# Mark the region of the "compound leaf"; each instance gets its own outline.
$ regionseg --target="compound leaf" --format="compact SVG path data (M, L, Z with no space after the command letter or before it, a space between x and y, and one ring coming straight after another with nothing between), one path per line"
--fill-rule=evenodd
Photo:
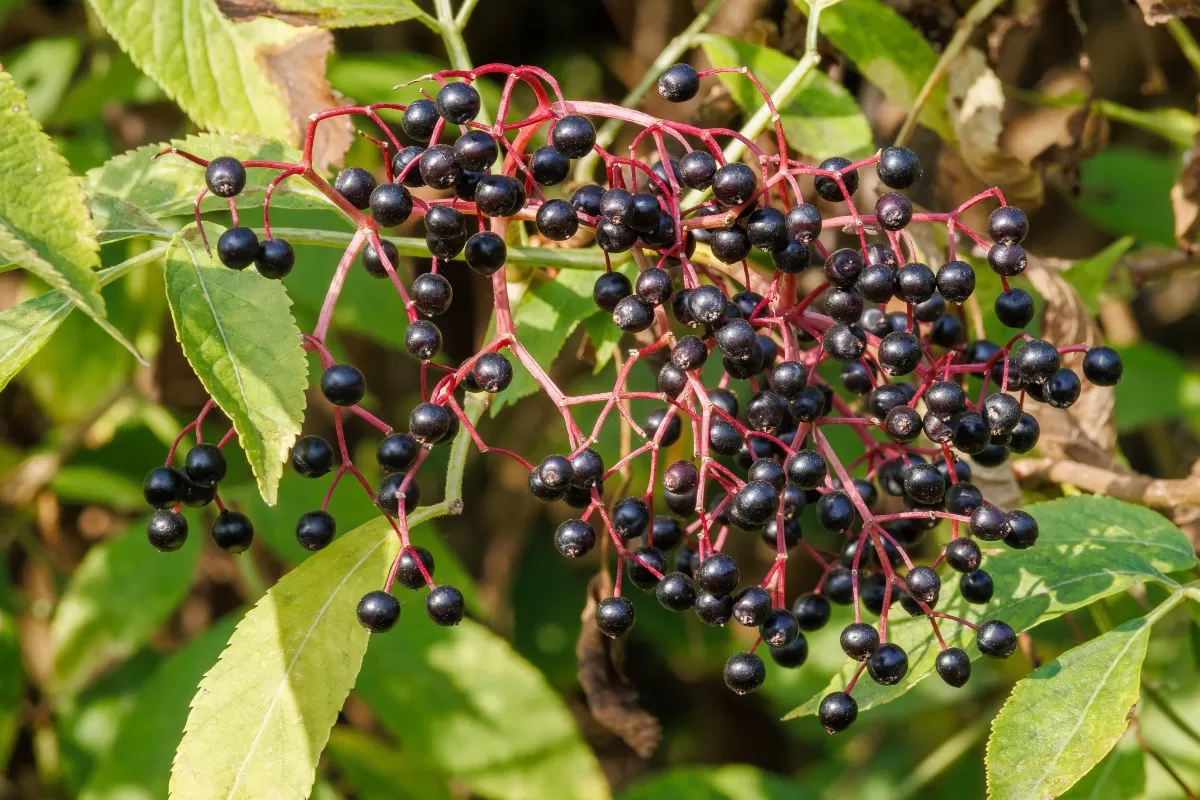
M88 196L88 207L97 230L98 239L101 245L140 236L147 236L157 238L168 238L174 233L141 209L126 200L102 193L93 193Z
M205 251L198 229L191 225L173 239L167 253L164 268L167 295L178 338L186 357L209 394L234 424L265 503L274 504L285 458L302 427L308 372L298 327L290 312L291 301L280 282L264 279L253 271L230 270ZM222 230L211 224L208 235L215 240Z
M269 160L298 163L303 155L298 149L261 135L227 135L204 133L161 144L147 145L117 156L86 174L86 185L90 196L104 194L124 201L152 218L193 213L195 197L205 188L204 168L179 156L169 153L155 159L156 154L171 147L186 151L206 160L225 155L244 160ZM332 209L333 205L309 184L299 178L290 178L278 186L272 196L272 207ZM270 170L252 168L247 171L247 185L237 197L238 208L243 209L262 205L266 188L277 173ZM227 201L210 194L200 203L203 211L227 210Z
M1140 693L1140 675L1152 625L1146 618L1138 618L1066 652L1017 683L1011 695L994 720L985 758L990 798L1056 798L1101 761L1123 735Z
M255 131L286 141L294 141L297 136L282 89L266 71L267 58L211 0L90 0L89 4L109 34L117 41L142 71L155 80L178 106L201 126L220 132Z
M219 660L200 682L175 759L170 784L170 797L176 800L306 798L312 789L317 761L358 673L369 635L356 620L356 604L365 593L381 586L399 543L388 522L380 517L339 537L334 543L280 579L242 619ZM409 524L422 518L419 510Z
M1040 534L1036 547L1019 551L1006 548L986 554L985 565L996 585L996 597L985 607L968 605L957 592L938 606L940 611L971 620L1002 619L1019 632L1139 583L1163 578L1166 573L1194 567L1197 559L1185 535L1159 512L1103 496L1079 496L1030 505L1026 510L1038 521ZM859 681L853 692L861 712L894 699L932 673L938 649L930 624L924 617L898 619L894 616L888 627L889 639L907 650L910 666L907 677L896 687L883 687L871 681ZM788 719L816 713L821 698L828 692L842 690L855 671L848 665L819 693L787 715ZM974 658L979 656L972 632L964 626L943 623L940 627L948 645L962 647Z
M855 158L867 155L874 150L871 127L852 96L846 89L819 70L810 70L787 106L779 109L789 144L800 151L822 160L835 155ZM748 67L768 92L774 92L798 62L774 49L723 36L710 35L701 40L704 52L716 67ZM734 73L724 73L719 76L735 102L747 115L755 112L763 103L761 95L745 76Z
M166 556L151 548L143 538L141 524L135 523L126 531L91 548L71 577L51 623L50 633L53 652L52 678L55 691L61 693L76 692L112 663L125 658L146 642L155 629L172 614L187 593L201 549L200 532L194 530L191 539L179 552Z
M513 651L508 643L470 619L453 628L439 628L416 616L404 618L390 636L374 638L367 652L357 689L390 734L419 759L464 782L474 794L499 800L530 800L543 797L599 799L609 797L608 785L590 748L584 743L570 713L539 671Z
M79 800L159 800L167 795L172 758L181 737L195 687L209 668L214 664L229 638L238 615L231 615L217 622L198 638L188 643L161 663L137 693L133 708L125 718L107 754L89 775L79 794Z
M819 30L836 48L847 56L871 82L880 88L889 99L905 109L912 108L924 84L937 63L937 56L930 44L904 17L880 0L795 0L796 5L807 15L814 1L820 6ZM947 89L943 80L934 89L920 114L920 121L949 143L956 140L946 109Z
M661 798L688 798L692 800L781 800L803 796L797 786L776 775L754 767L742 765L733 765L716 768L688 767L675 769L659 773L632 785L620 794L618 800L657 800Z

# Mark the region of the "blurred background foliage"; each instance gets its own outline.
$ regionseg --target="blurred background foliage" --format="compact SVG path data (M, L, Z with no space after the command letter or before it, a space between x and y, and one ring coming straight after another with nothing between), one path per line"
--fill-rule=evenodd
M784 112L784 124L808 156L861 155L895 139L940 53L967 43L992 71L996 112L985 125L962 114L961 61L926 103L911 142L927 165L918 203L950 208L994 181L1031 214L1029 251L1069 285L1126 360L1114 418L1072 423L1100 441L1111 431L1120 454L1102 467L1186 480L1200 457L1200 276L1191 241L1200 195L1193 162L1200 52L1185 22L1149 26L1140 7L1112 0L981 2L946 0L847 1L829 9L820 40L821 73ZM207 398L174 341L158 269L145 269L105 288L109 317L154 364L145 369L83 316L75 313L0 396L0 754L0 797L160 798L191 694L244 609L306 553L294 542L294 520L319 504L325 486L286 475L275 508L263 505L243 460L233 456L227 501L247 511L261 536L250 556L231 560L197 536L173 558L161 558L142 541L140 478ZM773 670L762 692L740 699L721 686L720 664L748 635L669 617L644 596L622 666L643 707L662 727L661 743L645 758L590 716L577 676L580 616L596 561L566 564L549 545L564 509L543 507L525 492L526 475L509 461L472 456L466 472L466 512L425 525L419 542L435 550L441 579L457 572L474 616L513 646L491 660L498 691L543 677L566 705L613 788L627 797L972 797L984 794L983 750L991 719L1033 656L1039 662L1141 613L1152 588L1115 596L1035 629L1026 656L980 667L969 688L955 692L931 680L868 715L847 735L828 737L811 717L782 723L781 716L819 691L843 660L835 642L839 619L810 640L810 663L796 672ZM0 61L28 95L30 109L80 176L130 149L195 133L197 126L119 48L84 2L0 0ZM567 97L617 101L641 80L665 46L697 17L692 0L481 0L464 35L473 62L537 63L557 76ZM537 796L536 762L524 788L484 789L454 773L452 758L428 754L411 731L465 725L458 747L471 750L470 708L439 696L389 704L386 685L423 666L390 663L374 649L322 759L314 798ZM450 64L441 39L412 21L335 30L326 68L333 93L361 102L412 99L417 89L392 86ZM418 369L400 350L405 322L395 298L352 279L340 304L330 346L368 374L372 406L386 419L398 419L418 399ZM1200 784L1200 742L1144 696L1136 728L1101 765L1107 784L1077 786L1070 796L1167 798ZM784 0L726 0L687 56L696 63L747 64L773 89L804 53L805 5ZM615 342L592 307L571 314L548 298L544 348L559 381L579 394L611 385ZM1200 719L1200 618L1193 605L1155 627L1142 682L1187 720ZM561 451L566 442L541 396L480 424L488 442L529 454ZM491 298L483 283L450 270L456 301L441 325L450 363L469 355L486 330ZM694 102L669 108L652 92L644 102L651 112L737 128L759 104L742 83L713 81ZM285 280L301 328L311 328L337 258L329 248L300 246L297 269ZM331 508L344 532L374 516L365 499L346 485ZM281 209L272 213L275 226L340 230L330 213ZM0 274L0 309L45 290L20 273ZM1032 468L1020 476L1028 499L1073 493ZM344 162L383 172L377 148L355 138ZM1200 507L1179 505L1163 510L1200 542ZM105 246L102 262L114 265L152 246L138 239ZM275 7L268 3L221 0L223 14L243 20ZM348 432L363 464L374 465L372 431L352 424ZM795 594L816 581L813 564L792 563L787 583ZM305 431L330 435L333 422L321 404L311 404ZM751 539L733 544L741 561L768 564L771 554ZM412 613L391 637L420 637L427 621ZM500 87L484 81L484 105L494 110ZM650 390L653 376L639 367L632 386ZM1062 314L1062 297L1039 297L1039 305ZM615 428L601 444L608 454L619 449ZM837 442L851 460L856 441ZM471 658L457 677L471 682Z

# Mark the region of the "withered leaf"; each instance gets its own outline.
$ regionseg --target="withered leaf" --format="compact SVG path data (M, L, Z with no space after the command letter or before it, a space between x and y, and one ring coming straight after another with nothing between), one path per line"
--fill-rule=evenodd
M1147 24L1154 25L1166 22L1173 18L1186 18L1200 16L1200 3L1195 0L1137 0L1137 4L1140 9Z

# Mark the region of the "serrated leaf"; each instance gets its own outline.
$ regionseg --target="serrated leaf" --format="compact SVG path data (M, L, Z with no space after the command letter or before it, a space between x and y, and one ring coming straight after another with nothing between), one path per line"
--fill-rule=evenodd
M889 99L906 110L912 108L924 84L936 65L937 55L929 43L904 17L880 0L818 0L821 4L819 31L840 51L846 55L871 82L880 88ZM939 82L922 109L919 120L947 142L955 142L955 137L946 109L947 90L944 82ZM803 13L808 14L811 0L793 0Z
M1145 787L1145 753L1136 745L1126 746L1119 743L1107 756L1063 795L1060 800L1104 800L1108 798L1132 798L1141 797Z
M1026 550L1001 549L985 556L985 568L993 578L997 595L984 607L968 605L956 591L951 599L949 585L937 610L970 620L1002 619L1019 632L1137 584L1164 578L1164 574L1193 567L1197 559L1186 536L1166 518L1150 509L1102 496L1079 496L1030 505L1025 510L1037 519L1040 533L1036 547ZM894 699L931 674L938 649L930 624L924 617L910 618L889 617L888 639L906 649L910 665L907 677L897 686L885 687L866 680L857 682L853 692L861 712ZM848 664L822 691L785 716L789 719L815 713L822 697L829 692L841 690L856 670ZM948 646L960 646L974 658L979 657L972 630L944 621L940 628ZM950 585L949 575L942 580Z
M129 656L169 617L188 592L202 546L203 531L192 531L191 540L180 550L168 556L153 549L145 540L141 523L134 523L124 532L91 548L69 581L51 622L50 639L53 654L51 674L54 691L59 694L75 693L112 664Z
M779 109L789 145L802 152L821 160L836 155L854 159L868 155L875 149L871 128L850 92L819 70L810 70L786 107ZM748 67L768 92L773 92L799 62L774 49L723 36L707 35L701 41L704 52L715 67ZM743 74L724 73L719 76L733 99L746 114L753 114L763 103L763 98Z
M124 201L151 217L192 214L195 198L205 187L204 168L172 153L154 159L158 152L174 147L207 160L226 155L243 160L267 160L298 163L303 155L298 149L264 136L244 134L227 135L199 134L161 144L147 145L117 156L86 174L86 186L90 195L106 194ZM272 196L272 207L311 209L332 209L330 202L309 184L299 178L290 178L278 186ZM267 186L277 175L277 171L255 168L247 170L247 185L237 197L239 210L262 205ZM209 194L200 205L203 211L228 210L228 201Z
M433 772L428 765L415 758L411 758L406 750L400 750L358 730L344 726L336 726L331 733L327 749L327 753L344 779L354 790L358 800L453 800L445 784L445 778Z
M126 717L105 757L92 770L78 796L79 800L160 800L167 795L172 758L182 733L195 687L209 668L214 664L229 638L239 615L230 615L217 622L205 632L163 661L139 690L132 710Z
M310 25L328 28L371 26L391 24L421 16L423 12L412 0L274 0L270 7L270 15L294 25ZM258 12L250 5L251 13L247 16L253 16Z
M141 209L126 200L102 193L93 193L88 196L88 207L97 230L99 244L106 244L140 236L147 236L157 238L168 238L174 233Z
M618 800L660 800L664 798L686 798L690 800L784 800L804 796L797 786L779 776L758 768L744 765L733 765L716 768L692 767L678 768L653 775L627 788L618 796Z
M13 262L35 274L77 304L99 322L103 322L105 310L95 269L99 261L95 230L87 211L83 192L67 163L27 110L25 96L7 73L0 71L0 260Z
M196 226L189 226L172 240L163 265L167 296L181 348L206 390L233 423L265 502L274 504L283 463L301 430L308 379L308 370L298 328L290 312L291 302L283 286L254 272L228 269L205 251ZM222 230L211 225L208 234L214 242Z
M203 678L192 702L185 731L174 760L169 795L174 800L306 798L313 785L317 760L358 673L369 635L356 620L356 604L365 593L381 587L399 543L388 521L378 518L348 533L280 579L242 619L218 662Z
M212 0L89 0L89 4L107 31L145 74L149 75L196 123L218 132L254 131L285 141L298 140L283 90L266 71L266 58Z
M1151 629L1150 620L1138 618L1070 650L1018 682L994 721L985 759L990 797L999 800L1057 797L1091 769L1112 749L1128 727L1129 716L1140 695L1140 676Z
M499 800L534 800L551 797L561 800L608 798L608 783L563 702L537 670L513 651L508 643L470 619L453 628L440 628L415 614L404 618L390 636L375 638L368 649L356 690L373 709L381 724L415 756L465 783L474 794Z

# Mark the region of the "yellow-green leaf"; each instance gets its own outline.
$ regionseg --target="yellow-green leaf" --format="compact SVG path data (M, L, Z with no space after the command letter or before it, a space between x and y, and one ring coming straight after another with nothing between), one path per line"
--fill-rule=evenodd
M1056 798L1098 764L1124 734L1134 705L1140 694L1140 676L1151 628L1148 618L1138 618L1070 650L1019 682L994 721L985 759L990 797L996 800L1024 800Z
M327 751L332 761L347 783L355 790L358 800L452 800L452 796L446 786L446 778L432 770L430 766L405 750L400 750L356 729L345 726L337 726L332 730Z
M733 765L716 768L694 767L679 768L655 774L632 785L619 795L619 800L659 800L665 798L686 798L690 800L783 800L807 796L800 787L775 774L747 765Z
M197 227L189 226L172 240L164 265L166 291L177 334L184 353L208 393L232 421L266 503L274 504L284 461L301 430L308 379L308 371L299 331L290 311L291 302L282 284L251 271L229 270L204 250ZM223 230L210 224L207 233L213 243Z
M306 24L329 28L387 25L421 16L424 12L411 0L274 0L272 4L272 14L294 24Z

